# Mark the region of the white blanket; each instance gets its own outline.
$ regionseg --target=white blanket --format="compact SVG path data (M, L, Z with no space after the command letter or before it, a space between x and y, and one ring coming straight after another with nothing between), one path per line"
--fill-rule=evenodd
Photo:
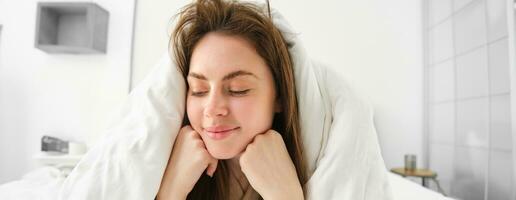
M15 181L0 185L0 200L53 200L57 199L57 193L64 179L59 171L59 169L51 167L43 167L28 173L20 180ZM416 183L392 173L388 173L389 181L392 188L393 199L400 200L452 200L452 198L448 198L438 193L423 187L418 183Z
M276 26L280 28L287 41L292 44L290 51L294 61L295 76L303 138L311 176L307 184L309 199L369 199L373 200L391 199L391 194L387 174L380 151L372 119L372 111L369 105L359 98L338 74L329 68L313 63L307 55L295 32L279 14L274 11L273 18ZM146 79L130 93L129 100L119 114L117 119L105 133L106 137L87 153L65 181L59 193L59 199L72 199L76 200L87 199L95 200L130 199L153 199L157 193L173 144L183 119L185 107L185 83L183 77L166 54Z
M26 174L19 180L14 181L0 185L0 199L3 200L55 200L57 197L57 193L61 187L65 177L61 171L58 168L46 166L48 167L42 167L32 171Z
M422 200L453 200L452 198L446 197L441 194L428 189L412 181L393 173L389 173L388 178L389 176L389 181L392 186L392 191L394 199L399 200L409 200L413 199Z

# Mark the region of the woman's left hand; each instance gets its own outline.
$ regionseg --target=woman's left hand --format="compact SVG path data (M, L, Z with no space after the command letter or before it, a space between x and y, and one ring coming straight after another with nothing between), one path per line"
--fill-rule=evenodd
M295 167L289 155L281 135L272 129L262 134L255 136L254 141L247 145L246 150L241 154L239 162L242 171L247 178L251 186L266 200L279 199L304 199L302 188L297 176Z

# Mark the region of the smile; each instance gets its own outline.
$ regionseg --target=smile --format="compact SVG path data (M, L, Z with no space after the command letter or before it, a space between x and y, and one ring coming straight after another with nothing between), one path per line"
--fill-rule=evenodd
M233 131L238 129L241 127L230 127L216 126L218 127L213 127L205 128L205 131L207 135L208 136L212 139L216 140L220 140L225 138L229 136Z

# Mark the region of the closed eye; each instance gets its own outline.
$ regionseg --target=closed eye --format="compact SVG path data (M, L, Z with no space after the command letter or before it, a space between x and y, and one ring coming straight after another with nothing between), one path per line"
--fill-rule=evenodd
M203 96L208 93L206 92L208 91L192 91L191 94L193 96L197 96L198 97Z
M236 90L238 91L233 90L229 90L229 93L235 96L242 96L246 94L251 90L249 89L245 89L247 90Z

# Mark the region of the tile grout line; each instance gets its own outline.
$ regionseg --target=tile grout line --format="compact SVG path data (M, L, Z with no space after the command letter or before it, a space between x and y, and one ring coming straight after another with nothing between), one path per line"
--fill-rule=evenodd
M448 20L453 18L456 15L460 13L468 7L477 1L480 1L478 0L472 0L472 1L468 3L458 10L456 11L454 11L454 6L452 1L450 9L451 9L451 14L450 14L444 18L437 22L432 25L428 26L427 29L432 29Z
M429 73L430 59L428 54L429 50L429 32L425 28L429 23L431 15L429 4L429 1L423 1L422 8L423 14L422 19L423 17L423 49L424 47L423 54L423 61L424 65L423 74L423 120L422 118L423 124L423 136L424 140L423 145L423 150L424 160L426 168L430 168L430 137L429 122L430 116L429 109L430 111L429 105L430 107L429 100L429 86L430 88L429 82L430 78L429 77Z
M450 1L452 11L453 15L451 23L452 40L453 64L454 89L453 94L454 92L453 105L453 117L454 121L453 128L453 147L452 168L453 166L451 173L452 178L452 182L454 181L456 177L456 173L454 169L456 165L457 143L457 134L458 130L457 125L458 118L457 111L458 113L457 92L457 64L456 59L457 61L457 57L456 55L457 51L455 43L456 41L455 32L455 28L456 24L455 17L453 1ZM450 185L450 191L448 192L450 196L454 194L452 194L453 188L452 184L451 182Z
M431 141L429 142L433 145L439 145L443 146L454 147L454 144L449 142L437 141ZM457 147L464 148L468 148L477 149L486 150L489 148L487 147L478 146L468 145L457 145ZM510 153L513 151L509 149L491 147L491 150L497 152L506 153Z
M491 68L490 58L489 37L489 32L490 26L488 22L489 13L487 0L483 0L484 8L484 13L485 21L484 21L486 29L486 49L487 79L487 93L488 97L487 99L488 119L487 128L488 126L487 133L487 165L485 169L485 173L484 176L485 180L484 187L484 200L488 200L489 194L489 174L491 166L491 127L492 129L491 122L492 118L491 99L491 94L490 96L491 88L490 90L491 84L490 70Z
M454 56L455 57L461 57L471 53L484 47L486 47L486 48L493 44L498 42L504 39L508 39L508 35L505 35L503 36L485 44L482 44L464 51L455 55L446 58L430 64L430 68L434 67L437 65L439 65L452 60ZM453 31L452 32L453 34Z
M478 96L474 96L461 98L457 98L457 101L465 101L474 100L478 99L485 98L489 97L489 95L492 97L499 97L507 95L510 95L510 92L498 92L500 93L495 93ZM446 99L448 100L430 101L430 104L435 105L439 105L449 103L454 101L454 99Z

